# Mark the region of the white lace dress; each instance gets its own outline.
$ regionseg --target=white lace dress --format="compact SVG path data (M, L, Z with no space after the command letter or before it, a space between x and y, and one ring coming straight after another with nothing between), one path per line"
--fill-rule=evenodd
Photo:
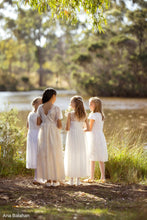
M42 121L39 132L38 139L38 147L37 168L37 179L56 180L62 180L65 178L64 171L64 164L62 148L61 143L61 138L60 131L57 127L57 120L62 118L62 114L59 107L54 105L51 106L53 107L49 110L47 116L44 112L43 105L40 105L38 109L38 116L40 116L42 120Z
M28 123L29 127L27 137L27 141L26 158L26 168L29 168L36 169L37 165L37 148L38 138L39 126L37 126L37 113L33 112L30 112L28 116Z
M74 112L71 113L70 129L67 133L66 139L65 154L64 162L65 170L65 175L69 177L87 177L89 174L89 170L87 154L87 146L86 135L84 131L83 132L84 121L80 121L76 120L74 116Z
M103 131L103 123L104 123L102 119L101 113L95 112L97 113L90 113L88 118L91 119L95 120L93 127L91 132L87 132L88 140L89 160L90 159L92 161L101 161L103 162L108 161L107 145L106 142L105 137Z

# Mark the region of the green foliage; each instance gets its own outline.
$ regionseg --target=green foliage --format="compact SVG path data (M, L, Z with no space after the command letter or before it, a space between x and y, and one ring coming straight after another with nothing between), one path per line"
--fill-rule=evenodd
M103 9L108 9L110 1L108 0L84 0L86 1L78 0L53 0L47 1L49 0L38 0L40 1L34 0L24 0L25 4L29 4L32 8L38 9L39 13L43 13L46 11L51 11L52 17L54 19L61 19L66 20L72 24L76 24L78 20L78 12L82 12L86 14L91 20L92 24L95 29L99 29L100 33L103 29L102 28L102 24L105 23L106 25L106 20L103 14Z
M28 83L29 82L29 78L25 76L22 76L21 79L24 83Z
M12 109L6 112L2 112L0 115L1 120L0 121L0 176L6 176L14 174L22 174L26 172L25 167L25 161L24 157L26 137L25 136L24 130L22 129L17 125L18 121L18 112Z
M78 55L77 55L72 59L76 60L74 61L80 64L82 64L84 62L90 62L91 60L91 56L88 54L80 54Z
M16 9L17 19L9 18L2 14L2 26L12 37L0 41L0 90L23 90L37 88L43 88L48 85L52 86L76 89L82 94L104 96L146 97L147 93L146 80L147 82L146 67L147 60L146 51L147 36L146 13L146 4L144 0L137 2L138 8L132 10L128 8L125 0L117 1L112 0L109 10L103 12L103 16L107 16L107 26L101 26L105 32L100 34L99 31L92 32L92 23L95 15L97 20L102 12L93 14L95 9L101 5L103 8L108 1L59 1L54 0L50 1L38 1L24 1L28 4L40 10L41 14L36 10L20 8ZM77 10L79 6L80 14L88 13L91 19L87 19L88 24L80 19L75 26L71 25L71 20L74 22L79 16ZM13 80L7 83L3 76L13 76L10 74L14 74ZM22 82L22 77L29 77L29 83ZM7 7L6 3L1 7ZM71 9L71 16L68 14ZM83 76L84 72L88 76ZM64 20L69 21L67 24ZM95 25L99 25L97 21ZM15 81L17 78L17 86ZM73 71L75 76L73 78Z
M98 42L92 43L88 48L89 51L93 52L97 50L98 49L104 49L102 48L106 47L106 42L104 41L100 41Z
M117 5L114 1L111 5L111 9L107 12L108 24L106 28L105 34L96 33L91 36L90 31L80 43L76 51L78 54L79 49L85 53L89 50L90 61L85 59L82 63L79 62L80 69L73 78L75 82L76 88L80 92L84 94L95 96L102 96L143 97L147 97L147 89L145 83L147 81L146 68L145 62L147 62L146 51L147 35L145 35L147 31L146 20L146 9L142 8L138 10L132 11L127 9L124 4L122 5ZM126 16L129 22L129 24L123 21ZM83 77L83 72L87 72L87 77Z
M140 135L136 136L134 141L134 133L133 128L128 134L124 133L124 130L120 130L118 133L114 133L109 139L108 146L108 152L109 158L107 163L106 161L106 178L110 178L111 182L116 182L135 183L142 181L145 181L147 177L147 166L146 153L143 148L143 146L140 142L141 137ZM100 173L99 168L97 162L95 172L95 177L99 179L100 177Z
M0 91L6 91L4 90L8 91L6 90L11 91L16 91L17 89L18 80L17 80L15 75L13 74L4 74L0 75Z

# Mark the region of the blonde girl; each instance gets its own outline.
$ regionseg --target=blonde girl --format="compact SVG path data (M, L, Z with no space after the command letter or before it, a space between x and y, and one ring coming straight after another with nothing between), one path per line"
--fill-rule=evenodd
M82 97L80 96L75 96L71 98L70 106L74 110L68 114L66 126L67 133L65 151L65 157L64 161L65 169L65 175L71 178L69 184L72 185L74 184L74 179L72 178L76 178L76 185L80 185L80 177L84 177L88 176L88 164L87 155L86 136L84 130L84 126L86 123L86 128L88 131L89 127L88 120L86 114Z
M91 165L90 166L90 175L89 182L94 180L95 161L99 161L99 165L101 174L101 182L105 182L105 166L104 161L105 163L108 159L107 147L105 137L103 131L104 118L104 114L102 110L102 101L97 97L91 97L89 101L89 105L91 112L88 118L90 119L90 129L88 141L89 153L89 157Z
M36 183L37 173L37 146L38 138L39 126L37 126L37 112L38 106L42 103L42 99L41 97L37 97L32 101L33 111L30 112L28 116L27 123L28 132L27 135L27 141L26 158L26 168L31 169L35 169L35 175L33 183L35 184Z

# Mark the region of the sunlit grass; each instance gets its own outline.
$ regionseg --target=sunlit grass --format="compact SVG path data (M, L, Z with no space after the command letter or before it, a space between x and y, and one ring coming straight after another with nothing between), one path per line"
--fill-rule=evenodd
M124 128L123 125L121 131L119 128L118 132L114 132L114 133L109 139L107 143L108 149L108 153L109 157L108 162L104 163L106 164L106 178L110 179L113 182L117 182L136 183L141 181L145 181L147 177L147 166L146 153L143 148L144 146L141 140L142 140L142 132L138 133L137 137L135 133L135 129L128 130L130 131L128 132L124 132ZM95 176L95 178L99 179L100 177L100 171L98 165L98 163L96 163Z
M127 210L117 211L119 210L112 210L96 208L94 209L79 209L69 208L57 207L59 208L50 207L46 206L37 208L14 208L11 206L2 206L0 209L0 217L7 214L8 215L15 215L19 214L21 217L21 214L28 216L30 217L28 218L35 218L39 216L41 220L42 219L50 219L55 220L59 219L64 220L74 219L81 220L94 220L98 219L103 220L128 220L136 218L140 216L141 217L145 217L144 213L139 214L137 211Z
M145 182L145 179L147 179L147 165L146 154L143 149L146 138L145 126L141 126L145 120L143 114L144 113L138 115L131 113L127 113L121 111L117 112L110 111L106 111L106 118L105 122L104 131L106 137L108 150L109 159L106 163L106 178L113 182L122 182L130 183ZM27 119L28 111L22 111L18 113L17 130L23 129L24 140L24 145L21 151L21 158L18 153L16 159L10 165L7 160L7 166L5 166L5 160L1 160L0 163L3 164L3 171L1 168L1 176L13 175L17 175L20 173L24 175L29 174L33 175L31 171L25 168L26 138L27 132L26 123ZM100 178L100 173L98 163L96 163L95 176L97 180ZM64 116L63 123L63 128L65 127L66 119ZM62 135L66 136L66 132L62 132ZM12 124L10 127L13 125L13 121ZM127 118L127 120L123 119Z

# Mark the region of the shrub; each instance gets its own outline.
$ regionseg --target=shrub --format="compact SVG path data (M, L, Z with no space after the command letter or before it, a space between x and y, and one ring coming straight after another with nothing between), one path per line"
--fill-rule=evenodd
M18 112L15 110L11 109L10 111L4 112L0 114L0 176L6 176L11 174L15 174L22 173L21 171L25 169L25 145L26 139L25 134L23 129L22 129L17 125L18 121Z
M14 74L2 74L0 77L0 90L3 91L7 90L14 91L17 89L18 80L17 79Z

